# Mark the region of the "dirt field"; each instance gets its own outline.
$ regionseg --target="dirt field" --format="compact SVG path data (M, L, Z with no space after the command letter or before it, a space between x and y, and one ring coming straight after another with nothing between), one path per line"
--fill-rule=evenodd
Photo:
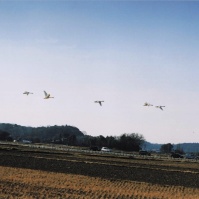
M12 148L4 148L0 149L0 177L0 198L120 198L169 198L184 198L188 199L199 198L199 163L187 162L183 160L155 160L137 159L130 157L119 157L108 155L96 154L56 152L40 150L41 151Z

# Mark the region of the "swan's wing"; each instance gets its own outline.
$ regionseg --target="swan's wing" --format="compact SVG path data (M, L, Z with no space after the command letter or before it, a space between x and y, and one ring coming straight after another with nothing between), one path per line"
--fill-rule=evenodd
M163 107L166 107L164 106L160 106L160 109L163 110Z
M45 90L44 93L46 98L48 94L47 94Z

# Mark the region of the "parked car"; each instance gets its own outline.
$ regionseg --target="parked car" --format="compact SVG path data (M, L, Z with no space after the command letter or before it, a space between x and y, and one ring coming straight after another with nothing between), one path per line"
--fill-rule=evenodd
M196 156L195 159L198 160L199 160L199 156Z
M107 147L103 147L102 146L101 151L107 152L111 152L112 150Z
M193 154L186 154L185 157L187 159L195 159L195 155Z
M172 153L171 156L173 158L184 158L184 156L178 153Z
M144 150L140 150L139 153L139 155L146 155L150 156L152 154L148 151Z
M100 151L100 147L96 146L92 146L91 145L90 150L95 151Z
M199 159L199 156L196 155L191 153L189 153L185 155L185 158L188 159L197 159L195 160Z

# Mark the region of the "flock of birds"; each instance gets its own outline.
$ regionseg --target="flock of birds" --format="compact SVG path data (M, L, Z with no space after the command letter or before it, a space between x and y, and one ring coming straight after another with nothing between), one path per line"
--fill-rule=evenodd
M48 93L45 91L44 90L44 95L45 95L44 99L55 98L53 97ZM27 96L34 93L28 91L27 92L26 90L23 94L27 95ZM100 106L102 106L102 102L105 102L103 101L95 101L95 103L99 103Z
M142 106L149 106L147 107L154 106L152 104L145 102L146 103ZM162 108L166 106L155 106L155 107L160 109L162 110L164 109Z
M44 90L44 95L45 95L44 99L55 98L53 97L48 93L45 91ZM102 103L105 101L97 100L99 101L94 101L95 103L99 103L100 106L102 106ZM147 107L154 106L152 104L145 102L146 103L142 106L149 106ZM32 92L26 91L22 94L26 94L28 96L30 94L34 94ZM162 110L164 109L162 108L166 106L156 106L155 107L160 109Z
M45 95L44 99L54 98L55 97L51 97L50 94L45 91L44 90L44 95ZM22 94L26 94L28 96L30 94L34 94L31 92L26 91Z

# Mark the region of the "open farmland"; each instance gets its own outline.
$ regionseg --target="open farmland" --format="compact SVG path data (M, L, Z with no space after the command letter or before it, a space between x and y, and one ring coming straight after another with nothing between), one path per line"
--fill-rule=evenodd
M191 162L183 160L161 160L127 157L122 157L106 154L94 154L75 152L71 152L53 151L41 149L34 149L4 146L0 151L1 158L0 159L0 194L1 198L97 198L152 198L184 198L189 199L198 198L199 194L199 166L198 162Z

